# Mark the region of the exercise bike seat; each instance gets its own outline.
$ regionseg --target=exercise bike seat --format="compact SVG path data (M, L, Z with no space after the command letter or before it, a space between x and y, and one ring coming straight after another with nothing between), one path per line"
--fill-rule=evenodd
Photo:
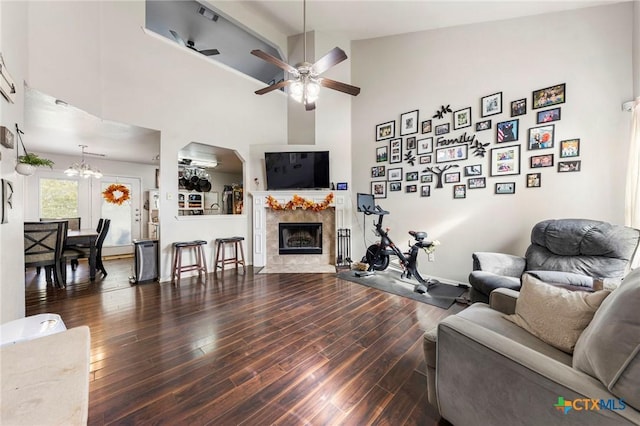
M427 233L422 231L409 231L409 234L414 237L417 241L421 241L427 238Z

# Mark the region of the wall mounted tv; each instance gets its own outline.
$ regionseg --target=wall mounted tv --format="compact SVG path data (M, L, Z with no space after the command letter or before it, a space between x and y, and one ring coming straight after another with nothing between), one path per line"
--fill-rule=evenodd
M329 151L300 151L298 152L265 152L266 180L267 190L304 189L327 189L330 187L329 164Z

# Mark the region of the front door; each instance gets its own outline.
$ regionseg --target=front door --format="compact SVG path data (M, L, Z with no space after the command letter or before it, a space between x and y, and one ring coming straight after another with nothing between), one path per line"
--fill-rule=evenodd
M133 254L133 240L141 238L141 204L140 179L130 178L103 176L99 181L94 182L92 193L92 219L95 224L101 218L107 218L111 220L109 231L103 244L103 256ZM114 190L119 185L125 186L126 191ZM110 191L106 198L105 191ZM111 199L110 203L107 198Z

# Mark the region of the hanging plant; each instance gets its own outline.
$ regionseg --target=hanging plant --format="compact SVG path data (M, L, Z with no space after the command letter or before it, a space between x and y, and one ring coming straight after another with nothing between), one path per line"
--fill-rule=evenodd
M122 205L126 201L130 199L130 192L128 188L124 185L120 184L110 184L102 193L103 197L106 201L106 202L118 205Z
M16 130L19 141L24 151L24 155L19 155L19 146L16 151L17 157L16 171L20 174L27 176L31 175L35 172L35 167L48 167L52 168L54 161L40 157L34 153L28 153L20 135L24 134L16 122Z

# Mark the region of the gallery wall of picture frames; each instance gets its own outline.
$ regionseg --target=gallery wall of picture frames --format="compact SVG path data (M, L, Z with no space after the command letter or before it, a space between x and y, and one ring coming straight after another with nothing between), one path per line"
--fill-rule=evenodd
M504 101L502 91L480 97L477 109L471 105L441 105L430 115L415 109L399 114L399 118L375 125L375 164L371 168L371 192L377 198L387 198L387 191L430 197L433 190L450 190L453 199L466 199L468 190L493 188L492 195L511 195L516 193L516 187L528 189L542 187L543 174L553 172L562 173L581 172L581 138L565 138L561 130L562 104L566 104L566 83L562 83L531 91L531 98L523 97ZM522 184L516 185L520 174L524 177ZM523 128L529 121L536 124ZM490 186L487 179L495 179Z

